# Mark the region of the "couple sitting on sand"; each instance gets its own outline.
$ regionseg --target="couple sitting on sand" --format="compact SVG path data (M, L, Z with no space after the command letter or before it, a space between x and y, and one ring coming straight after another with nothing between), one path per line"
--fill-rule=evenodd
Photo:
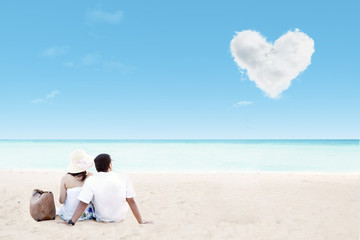
M101 154L94 158L86 154L83 150L79 149L71 153L71 161L67 168L67 174L62 178L60 188L60 196L59 201L63 205L57 214L70 225L75 225L77 220L86 220L93 219L104 222L119 222L125 219L129 206L139 224L146 224L152 222L143 220L136 203L134 199L135 193L133 188L129 180L125 176L112 172L112 160L109 154ZM93 174L86 172L95 164L97 173Z

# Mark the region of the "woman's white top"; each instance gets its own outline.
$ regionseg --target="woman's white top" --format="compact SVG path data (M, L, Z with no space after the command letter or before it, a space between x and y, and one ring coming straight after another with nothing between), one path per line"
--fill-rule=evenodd
M82 187L74 187L76 188L71 188L67 189L66 199L65 202L58 212L58 215L62 217L63 220L70 220L77 207L79 203L78 196L80 192L82 189ZM79 220L83 220L92 219L93 211L92 206L90 203L87 208L79 219Z

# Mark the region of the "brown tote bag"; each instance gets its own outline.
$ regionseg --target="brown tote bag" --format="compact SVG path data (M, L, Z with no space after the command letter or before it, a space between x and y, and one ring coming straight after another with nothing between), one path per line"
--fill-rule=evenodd
M50 220L54 220L56 215L56 211L55 206L53 193L50 191L43 191L38 189L34 189L33 192L30 202L30 213L33 218L37 221Z

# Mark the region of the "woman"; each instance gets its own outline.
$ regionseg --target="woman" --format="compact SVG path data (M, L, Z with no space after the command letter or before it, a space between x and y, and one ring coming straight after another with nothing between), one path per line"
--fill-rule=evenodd
M61 216L63 220L70 220L79 202L77 198L80 192L85 181L91 174L86 171L93 166L94 162L93 160L94 158L86 154L84 150L78 149L73 151L71 155L71 160L67 168L67 174L64 175L61 181L60 188L60 193L59 202L63 205L58 212L57 215ZM93 207L90 203L83 213L79 220L86 220L93 219Z

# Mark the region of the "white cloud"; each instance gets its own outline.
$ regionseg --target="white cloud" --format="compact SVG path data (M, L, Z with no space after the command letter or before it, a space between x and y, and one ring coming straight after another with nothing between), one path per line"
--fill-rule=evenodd
M111 68L118 68L122 69L126 67L125 65L120 62L114 61L107 61L109 62L104 62L103 65L104 67Z
M63 65L70 68L74 67L76 65L74 63L70 61L71 62L64 62Z
M126 65L120 62L116 61L104 61L102 65L102 68L105 70L117 69L121 71L121 73L125 74L130 72L134 70L134 67Z
M86 54L81 60L81 64L87 66L93 65L97 63L98 63L101 58L101 56L96 54Z
M238 102L237 103L233 105L233 107L237 107L246 106L254 103L250 101L240 101Z
M43 103L44 101L44 99L43 99L37 98L39 99L35 99L30 102L34 103Z
M96 39L105 39L108 37L100 35L99 35L95 33L91 32L89 32L88 35Z
M77 68L85 68L90 67L94 69L106 71L110 71L114 70L119 71L123 74L126 74L132 72L135 68L132 66L126 65L121 62L114 60L105 59L102 55L98 54L93 54L89 53L80 58L76 61L72 61L66 62L63 63L64 66L70 68L76 67Z
M268 43L264 37L258 32L249 30L245 30L237 33L231 41L231 52L235 61L242 70L246 70L249 80L254 81L258 87L266 93L266 95L272 98L277 98L284 90L288 89L293 79L294 79L311 64L311 57L314 52L314 41L306 34L297 29L294 31L289 31L278 39L273 43Z
M86 11L85 17L86 23L90 24L99 23L103 23L116 24L120 22L123 19L124 15L122 11L118 10L114 12L106 12L101 9L101 6L98 5L97 4L96 9Z
M60 95L60 91L56 90L53 91L45 96L45 99L50 99L56 97L58 95Z
M69 48L68 46L63 46L59 47L55 46L46 49L42 51L41 55L45 57L55 57L66 54L68 52Z
M57 90L55 90L51 92L47 94L46 94L44 98L38 98L31 101L31 102L36 104L39 103L45 103L49 101L49 100L54 98L59 95L60 95L61 92Z

